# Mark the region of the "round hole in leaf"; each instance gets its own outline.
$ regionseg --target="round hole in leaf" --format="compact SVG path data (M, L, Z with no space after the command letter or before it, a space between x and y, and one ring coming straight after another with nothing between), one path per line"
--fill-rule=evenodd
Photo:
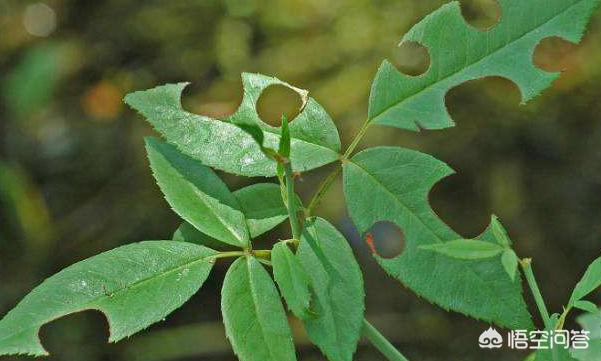
M96 350L100 350L107 347L107 340L109 336L108 323L106 317L102 312L95 310L86 310L83 312L78 312L64 316L43 325L40 329L39 336L44 346L51 355L53 359L73 359L77 356L76 353L83 348Z
M389 59L396 68L403 73L412 76L417 76L426 72L430 65L430 60L427 48L416 42L406 42L398 46L393 48L392 53Z
M549 37L542 40L535 49L533 60L538 67L546 71L553 72L561 71L572 68L577 67L581 59L577 50L577 45L576 45L558 37Z
M474 27L480 30L486 31L494 27L499 22L501 15L501 8L496 0L465 0L461 2L461 8L462 14L466 21L467 22Z
M302 103L300 95L292 89L282 85L271 85L264 90L258 100L257 105L257 112L262 121L272 126L277 127L281 126L281 119L283 113L290 122L299 114Z
M402 253L405 247L405 236L401 229L394 223L386 221L381 221L374 224L364 235L364 239L367 245L370 249L372 253L375 253L384 258L394 258Z

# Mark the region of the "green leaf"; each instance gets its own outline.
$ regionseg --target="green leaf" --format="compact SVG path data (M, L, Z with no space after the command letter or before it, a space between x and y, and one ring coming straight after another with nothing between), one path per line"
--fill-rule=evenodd
M499 76L513 81L520 89L524 103L536 96L558 77L560 73L549 73L535 66L532 59L534 50L542 39L557 36L574 43L579 42L592 13L600 0L503 0L499 2L502 13L499 23L489 30L481 31L467 24L462 16L459 2L455 1L444 5L414 26L403 38L401 43L416 42L426 47L429 51L431 66L424 75L410 76L400 73L388 60L382 63L373 81L369 103L369 118L371 122L411 130L448 128L454 124L445 106L445 95L451 89L467 81L492 76Z
M420 246L418 248L422 250L426 250L436 252L443 255L457 259L472 260L491 258L496 256L503 252L503 248L496 244L488 242L472 239L459 239L442 243L437 243Z
M93 309L101 311L106 315L110 328L109 342L115 342L146 328L150 325L161 320L195 294L208 276L213 265L212 257L216 252L208 248L189 243L168 241L146 241L120 247L100 254L72 265L46 280L25 297L21 302L0 321L0 355L23 354L38 356L47 355L38 337L40 326L61 317L76 312Z
M598 310L598 306L593 303L589 301L584 300L580 300L575 302L574 303L574 307L581 310L591 313L596 313ZM600 326L601 328L601 323Z
M581 280L577 284L573 291L570 299L569 304L572 305L577 301L588 295L596 289L601 286L601 256L594 261L590 264L587 270Z
M508 275L513 282L514 282L517 271L519 261L518 257L515 252L511 249L507 249L502 252L501 260L503 267Z
M294 361L296 357L290 329L280 297L274 284L266 270L253 256L236 259L226 274L223 286L221 305L226 333L235 352L242 361Z
M307 220L297 255L302 265L308 272L314 294L312 301L312 310L316 315L303 320L308 335L312 342L317 345L330 361L351 361L361 334L364 311L364 294L362 274L351 249L346 240L331 224L319 217ZM318 256L309 242L309 237L316 242L328 263L324 264L323 258Z
M512 243L507 233L507 232L499 220L498 217L493 215L491 218L491 223L490 223L492 231L498 243L505 247L510 247Z
M601 310L597 309L594 312L581 315L577 318L577 322L582 326L583 330L590 332L589 337L589 347L586 349L571 349L571 356L580 361L596 361L601 360Z
M554 348L542 349L536 351L535 355L531 360L542 361L575 361L570 355L570 350L563 347L552 347ZM557 327L559 320L560 314L555 313L550 316L550 323L549 327L545 328L546 332L554 331Z
M240 208L245 215L252 239L270 230L288 218L288 212L283 202L280 186L272 183L258 183L240 189L234 192L234 195L237 200Z
M146 147L152 170L159 186L164 194L166 199L178 215L202 232L225 243L240 247L247 247L249 243L249 234L243 213L238 210L237 200L227 187L211 169L180 153L174 146L160 141L155 138L146 138Z
M285 242L279 242L272 248L271 259L274 276L283 297L285 299L289 309L298 317L305 320L310 314L309 310L311 298L309 287L309 277L300 262Z
M199 231L193 226L187 222L182 222L178 228L177 228L172 237L172 241L188 242L208 247L217 250L224 251L237 249L232 246L210 237Z
M405 236L405 251L395 258L385 259L376 255L376 259L388 274L397 279L419 295L447 310L452 310L512 329L532 329L533 325L523 298L520 282L512 282L498 259L464 260L450 258L434 252L419 250L420 246L442 243L463 238L442 221L431 208L428 202L428 194L435 183L452 173L451 169L445 164L428 155L410 150L392 147L377 147L359 153L343 164L344 178L344 191L350 216L361 234L366 233L377 221L391 221L402 229ZM478 239L497 244L490 226Z
M278 153L282 156L288 158L290 155L290 143L291 145L290 131L287 117L284 115L282 115L281 126L281 138L279 144Z
M262 92L270 85L282 85L296 91L303 100L303 108L297 117L290 122L291 148L291 162L295 171L307 171L335 161L339 158L340 140L335 126L331 118L320 105L303 90L294 87L275 78L257 74L243 73L242 78L244 90L242 102L236 113L224 121L189 113L181 107L181 94L187 83L170 84L143 91L134 92L126 96L125 102L144 116L166 140L176 145L183 152L201 161L205 165L236 174L248 176L274 176L276 172L276 163L264 155L260 148L253 138L235 124L257 124L264 132L264 143L266 147L275 149L279 146L280 130L261 121L257 113L256 104Z

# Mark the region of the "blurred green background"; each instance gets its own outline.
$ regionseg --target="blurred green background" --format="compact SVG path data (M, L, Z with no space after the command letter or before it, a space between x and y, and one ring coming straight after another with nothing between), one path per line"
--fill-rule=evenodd
M381 60L387 58L409 74L418 74L428 67L427 51L417 46L395 47L401 37L415 22L445 2L430 0L182 0L160 1L107 0L103 1L49 0L44 3L19 0L0 0L0 316L13 307L20 298L47 276L76 261L132 241L168 238L179 223L152 180L143 148L143 136L154 134L148 125L121 102L125 93L168 82L191 81L183 102L188 110L216 117L232 114L241 98L240 71L270 74L310 91L336 121L344 144L348 143L366 116L370 82ZM494 212L507 227L520 255L534 257L536 274L553 311L559 311L586 266L601 253L601 23L601 12L597 12L582 45L574 46L557 39L547 39L536 49L535 62L544 69L565 71L560 81L526 106L519 106L519 93L514 85L503 79L483 79L451 90L446 102L458 126L449 130L412 133L390 128L372 128L362 146L378 143L423 150L449 163L458 173L437 185L430 196L434 209L454 228L466 236L474 236L484 229ZM226 264L220 264L200 292L164 322L118 344L106 345L107 325L101 313L87 312L63 318L42 328L41 338L53 355L48 360L234 360L220 324L219 291ZM488 352L478 349L477 337L488 325L434 307L390 279L378 268L347 217L339 182L325 199L317 214L328 217L347 235L363 268L367 292L367 316L412 360L520 360L526 355L518 353ZM267 122L277 120L282 111L292 117L300 101L284 88L269 88L260 101L260 114ZM461 0L464 14L470 23L482 29L493 25L500 15L494 0ZM402 233L385 224L374 231L380 252L391 256L402 250ZM306 200L332 166L301 175L300 192ZM324 360L295 324L301 360ZM361 344L355 360L384 360L370 345ZM265 247L289 230L284 225L260 241ZM224 175L229 184L235 189L253 181Z

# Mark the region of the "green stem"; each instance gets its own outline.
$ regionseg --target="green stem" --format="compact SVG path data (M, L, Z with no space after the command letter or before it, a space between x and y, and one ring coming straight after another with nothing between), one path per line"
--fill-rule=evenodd
M286 185L287 195L287 205L289 217L292 233L294 239L300 239L301 232L301 228L298 216L297 202L295 202L296 197L294 189L294 180L292 168L290 162L286 162L284 165Z
M330 187L342 170L339 166L334 171L329 174L320 185L317 191L311 200L308 207L306 211L308 216L312 214L315 209L319 204L324 195L326 194ZM342 156L340 160L342 163L348 159L357 146L364 136L370 124L368 117L365 121L359 131L353 139L351 143Z
M356 135L342 157L342 161L348 159L357 146L364 136L370 124L370 120L368 117L364 122L358 133Z
M342 169L341 167L337 167L335 171L331 172L324 180L320 185L317 191L311 200L306 210L308 216L310 216L315 209L319 204L331 185L340 173L341 173Z
M553 325L551 325L550 316L536 280L532 268L532 260L528 258L520 260L520 264L522 268L529 287L536 303L538 309L543 320L544 325L547 330L550 330Z
M401 354L378 330L365 319L364 318L363 325L363 335L390 361L408 361L408 359Z
M564 308L564 310L560 316L557 323L556 330L562 330L564 326L565 322L566 319L568 315L572 308L572 306L567 306L569 307Z

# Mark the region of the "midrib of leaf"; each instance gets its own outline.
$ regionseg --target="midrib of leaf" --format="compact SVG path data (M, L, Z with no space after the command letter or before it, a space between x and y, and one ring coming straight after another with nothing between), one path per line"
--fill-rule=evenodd
M257 293L255 289L252 274L249 263L251 259L247 257L246 263L247 271L249 279L249 283L251 294L253 301L253 307L259 327L261 328L261 337L266 345L272 360L277 360L274 356L273 351L270 344L267 340L265 336L265 328L263 324L259 315L259 311L257 307L259 301ZM261 267L259 263L260 268Z
M400 101L388 106L370 119L370 123L376 120L393 108L422 93L430 89L439 83L448 79L460 73L465 71L478 64L500 51L529 35L558 17L562 15L572 8L587 0L581 0L565 8L559 13L551 17L546 19L521 35L513 39L511 39L499 47L496 48L491 52L485 55L468 65L441 78L437 78L435 81L423 88L415 92L410 94ZM486 31L493 31L491 29ZM466 22L466 26L469 26Z
M248 246L249 241L245 241L244 239L240 238L240 235L233 229L227 223L223 218L220 211L216 210L211 202L206 202L204 198L207 197L212 197L202 192L195 187L192 183L188 181L184 178L184 180L188 182L191 185L194 192L198 194L200 199L206 204L208 203L209 207L214 211L214 214L219 222L239 241L245 246ZM223 205L225 207L231 208L231 207L223 203L219 200L215 198L216 203ZM247 235L250 239L250 232L247 224L246 227ZM246 218L241 210L232 208L233 209L241 213L244 219Z
M99 308L90 307L93 303L97 302L102 299L111 298L118 293L123 292L130 289L136 288L146 283L158 278L166 276L178 271L187 267L191 267L197 263L213 258L214 255L206 257L198 258L186 263L176 267L168 269L163 272L154 275L137 281L128 286L122 287L117 289L113 292L109 292L109 295L104 294L97 297L91 300L87 303L82 306L79 311L86 310L97 309L102 312ZM13 337L28 330L32 329L34 330L39 327L24 327L26 328L21 328L5 337L0 340L3 341ZM167 250L163 249L169 253L171 253ZM51 322L51 320L47 322Z
M415 215L413 211L400 200L397 195L390 190L374 176L364 168L351 160L348 160L349 163L351 163L361 170L382 187L391 197L394 201L404 209L409 212L413 218L417 219L419 222L421 224L434 235L438 243L442 243L446 241L439 236L436 232L421 219L421 217Z

